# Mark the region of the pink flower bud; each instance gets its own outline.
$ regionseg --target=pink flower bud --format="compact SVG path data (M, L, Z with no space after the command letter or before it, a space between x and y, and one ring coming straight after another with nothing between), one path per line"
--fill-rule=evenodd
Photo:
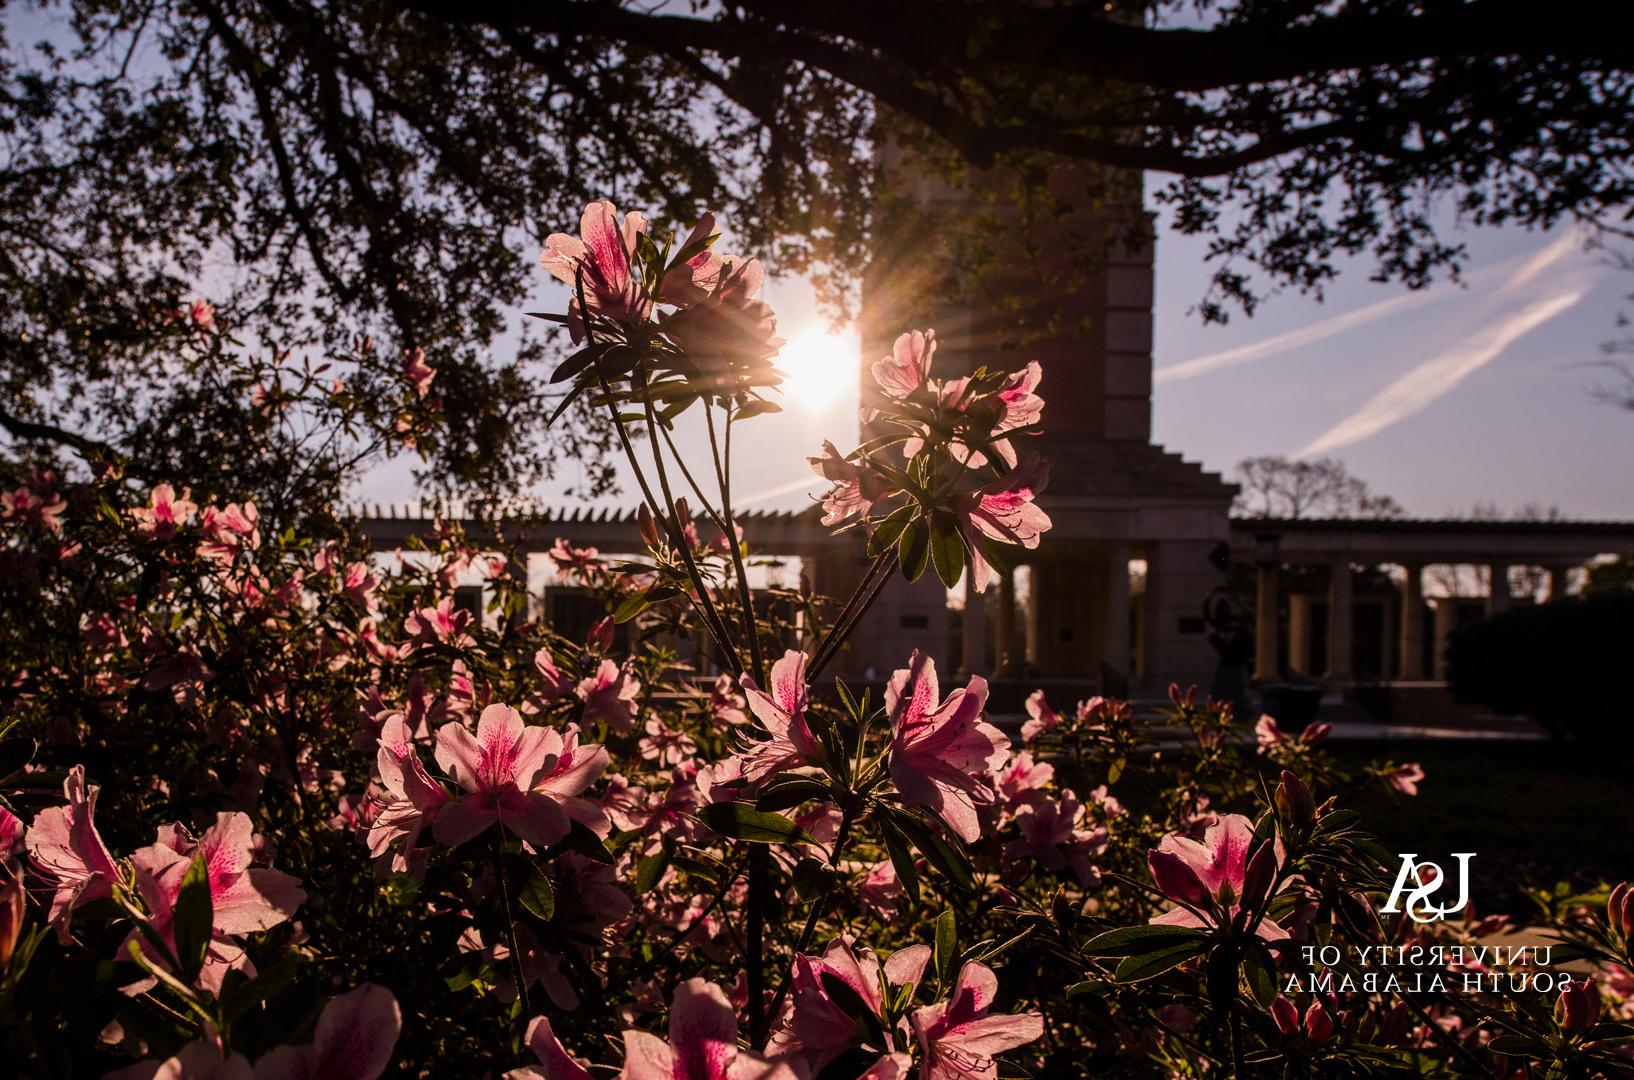
M1586 979L1580 982L1573 982L1560 994L1555 1005L1554 1018L1561 1030L1568 1033L1578 1033L1592 1027L1598 1018L1600 1007L1599 993L1592 981Z
M1334 1026L1331 1018L1321 1000L1319 999L1312 1003L1305 1016L1304 1024L1306 1033L1312 1042L1321 1042L1329 1038L1333 1034Z
M640 536L649 549L656 549L660 547L660 539L656 521L648 506L644 502L640 507L638 513L638 528Z
M1607 920L1614 934L1626 940L1634 929L1634 886L1627 882L1622 882L1611 891L1607 906Z
M1290 1000L1285 997L1280 996L1271 1005L1271 1014L1280 1032L1285 1035L1292 1035L1297 1034L1300 1028L1299 1019L1296 1007Z
M1313 797L1299 777L1285 769L1274 795L1276 806L1289 823L1297 827L1307 826L1314 820L1316 809Z
M0 884L0 970L8 966L21 933L26 911L24 890L20 879L12 876Z
M604 616L591 627L587 636L587 646L605 651L612 647L614 634L614 623L611 616Z
M1274 843L1266 842L1261 845L1249 861L1243 879L1243 893L1242 902L1245 907L1258 907L1270 891L1275 881L1278 861Z

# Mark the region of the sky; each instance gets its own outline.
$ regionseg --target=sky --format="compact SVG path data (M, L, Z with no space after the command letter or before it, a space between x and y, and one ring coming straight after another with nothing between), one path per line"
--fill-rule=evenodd
M1444 282L1416 292L1368 281L1369 262L1347 263L1322 302L1292 292L1270 297L1252 319L1238 315L1228 325L1205 325L1190 309L1203 294L1209 272L1201 242L1163 229L1157 244L1153 408L1154 440L1226 475L1248 455L1335 456L1380 493L1391 495L1413 516L1467 514L1479 503L1512 512L1531 505L1586 519L1634 519L1634 414L1595 401L1600 343L1617 334L1616 320L1634 286L1634 275L1612 267L1604 251L1585 251L1580 233L1568 226L1544 234L1518 229L1462 231L1449 225L1471 250L1461 283ZM804 462L828 437L846 452L855 444L856 340L845 328L830 328L818 313L808 283L788 278L768 283L766 294L789 341L783 363L796 377L784 413L745 424L734 456L736 504L797 509L823 489ZM359 491L361 501L388 504L413 497L404 462L371 475ZM548 502L565 503L560 493L576 479L571 463L556 483L538 492ZM566 292L542 281L538 302L565 304Z

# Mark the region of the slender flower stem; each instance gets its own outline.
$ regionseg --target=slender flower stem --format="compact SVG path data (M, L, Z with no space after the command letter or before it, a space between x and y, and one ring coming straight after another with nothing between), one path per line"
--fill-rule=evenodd
M820 640L812 658L814 663L826 662L827 655L837 647L839 629L847 622L870 588L874 576L882 571L882 567L888 560L889 552L882 552L867 569L861 581L831 622L827 631ZM808 683L812 679L808 675Z
M726 535L737 577L743 620L748 637L753 672L758 684L764 688L766 684L765 661L761 647L755 610L739 542L730 498L732 417L729 411L726 417L722 466L720 474L722 511L726 520ZM709 424L713 435L713 420Z
M795 946L793 956L804 954L810 946L816 927L836 890L831 886L812 902L803 930ZM831 869L837 869L842 851L848 839L854 818L852 811L848 810L843 813L842 819L830 857L829 864ZM792 985L792 968L785 973L769 1010L769 1016L776 1017Z
M870 572L876 578L870 586L866 576L864 584L868 586L867 594L856 608L845 624L832 627L825 643L831 643L829 649L821 650L808 667L808 683L813 682L838 652L839 648L878 598L885 586L893 577L889 564L894 556L888 550L879 556ZM863 594L860 586L858 595Z
M741 673L742 663L725 621L710 598L708 586L697 566L692 554L691 547L674 513L675 502L670 487L659 437L655 413L645 375L643 370L639 383L654 460L665 501L665 511L661 517L684 564L701 604L715 622L732 654L734 665Z
M510 953L510 963L515 989L523 1007L523 1015L529 1017L533 1016L526 978L522 969L522 956L515 929L515 919L508 889L507 875L500 859L500 852L496 849L494 869L499 882L504 914L506 935Z

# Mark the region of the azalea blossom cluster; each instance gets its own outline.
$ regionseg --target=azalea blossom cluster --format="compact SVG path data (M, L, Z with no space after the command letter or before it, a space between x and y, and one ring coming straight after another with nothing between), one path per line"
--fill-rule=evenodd
M553 581L584 608L553 623L528 594L525 555L479 524L441 517L403 551L378 551L328 504L289 506L283 484L139 478L120 469L32 461L0 483L0 591L8 605L0 652L0 1038L22 1074L261 1078L468 1074L575 1080L617 1073L633 1080L997 1080L999 1076L1461 1074L1611 1075L1624 1066L1634 1005L1631 887L1553 893L1543 919L1592 966L1561 994L1535 999L1339 995L1293 979L1303 947L1466 946L1505 927L1504 916L1475 910L1426 926L1384 911L1389 857L1349 802L1414 796L1428 779L1416 763L1347 764L1317 724L1297 734L1176 685L1165 708L1091 695L1071 704L1057 683L1023 696L973 670L950 674L942 641L913 642L880 681L832 679L831 665L895 573L982 586L1046 531L1039 366L947 376L935 368L935 333L908 331L875 366L862 447L843 457L830 442L814 466L833 483L822 513L870 562L849 599L789 587L772 602L748 583L759 539L730 500L731 432L774 405L778 340L756 262L718 253L719 227L708 215L678 241L604 201L586 207L577 236L551 236L541 262L566 288L564 394L605 410L628 455L640 502L632 548L610 557L565 535L545 552ZM409 348L373 399L318 364L238 379L256 417L278 424L322 398L393 447L442 438L435 358ZM685 409L698 409L711 444L688 462L668 426ZM224 348L208 308L185 317L190 336Z

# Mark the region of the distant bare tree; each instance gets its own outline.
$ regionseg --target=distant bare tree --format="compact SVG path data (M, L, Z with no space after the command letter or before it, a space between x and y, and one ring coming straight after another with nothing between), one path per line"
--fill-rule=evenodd
M1597 400L1634 412L1634 318L1627 310L1619 313L1616 322L1621 337L1601 343L1602 361L1597 365L1608 372L1608 380L1594 387L1593 394ZM1634 256L1620 252L1611 254L1611 261L1620 269L1634 272ZM1626 299L1634 304L1634 293L1630 293Z
M1400 518L1405 512L1391 496L1373 494L1365 481L1351 475L1343 462L1332 458L1302 461L1280 456L1260 456L1245 459L1237 464L1236 477L1243 487L1233 508L1237 514L1254 517L1293 519L1308 517L1371 519Z

